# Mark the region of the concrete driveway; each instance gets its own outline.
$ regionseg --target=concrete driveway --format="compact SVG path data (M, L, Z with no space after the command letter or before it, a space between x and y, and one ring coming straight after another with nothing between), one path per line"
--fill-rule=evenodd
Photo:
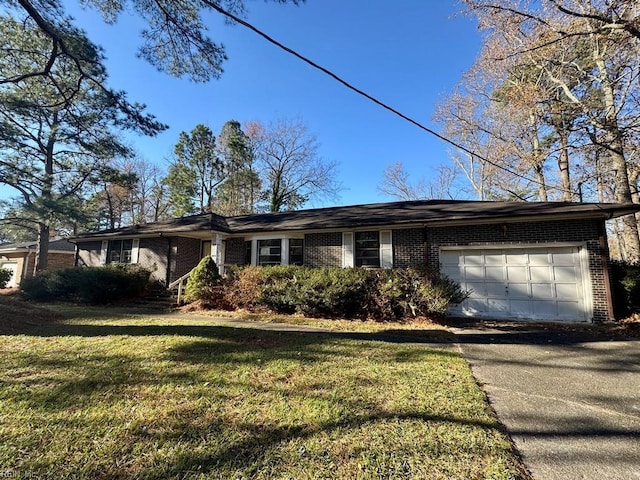
M470 363L474 374L485 390L502 423L506 426L536 480L604 480L640 480L640 341L599 337L584 331L567 331L515 324L505 326L495 325L486 328L456 329L459 348Z

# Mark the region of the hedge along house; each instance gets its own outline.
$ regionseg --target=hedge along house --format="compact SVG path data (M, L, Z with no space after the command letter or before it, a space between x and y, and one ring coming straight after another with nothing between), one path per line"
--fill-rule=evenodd
M344 267L389 268L426 267L441 272L471 292L469 298L451 310L451 315L484 318L507 318L580 322L604 321L613 317L605 223L608 219L640 211L640 206L615 204L448 201L433 200L385 203L227 217L211 213L81 235L71 240L77 244L77 264L98 265L117 262L138 264L153 271L154 277L166 285L190 272L202 257L210 254L222 270L229 265L267 265L288 264L312 267Z

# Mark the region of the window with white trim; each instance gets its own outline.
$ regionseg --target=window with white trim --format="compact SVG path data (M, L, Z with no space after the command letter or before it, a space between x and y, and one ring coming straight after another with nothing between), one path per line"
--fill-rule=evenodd
M110 240L108 246L107 263L132 263L133 245L133 239L127 240Z
M384 230L380 231L368 231L342 232L342 267L382 268L386 269L393 268L393 254L392 239L393 235L391 230Z
M367 231L363 232L355 232L355 266L357 267L380 268L380 240L378 231Z
M302 266L304 259L304 239L300 238L292 238L288 240L289 244L289 265L293 265Z
M257 245L258 252L257 259L257 265L280 265L282 257L282 239L268 239L266 240L258 240Z

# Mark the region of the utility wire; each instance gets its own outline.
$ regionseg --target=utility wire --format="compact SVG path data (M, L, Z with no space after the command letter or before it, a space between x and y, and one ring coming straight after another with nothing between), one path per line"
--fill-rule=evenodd
M203 0L203 3L235 22L247 28L274 45L290 54L314 68L329 76L349 89L414 125L426 132L470 155L497 168L527 181L553 190L564 191L564 189L552 185L550 186L494 162L474 152L462 145L440 134L401 112L351 84L336 74L278 41L246 21L227 11L210 0Z

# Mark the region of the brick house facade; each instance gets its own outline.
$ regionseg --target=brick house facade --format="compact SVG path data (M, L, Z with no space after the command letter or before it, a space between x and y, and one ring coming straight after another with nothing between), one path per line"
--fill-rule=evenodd
M152 271L156 279L167 284L188 273L204 255L212 255L222 270L231 265L301 264L309 267L426 268L444 272L473 294L459 309L458 314L483 317L522 318L563 321L603 321L612 318L611 293L608 276L605 219L639 211L637 205L442 201L415 201L229 217L207 214L151 224L83 235L76 238L79 265L107 263L114 248L116 258L125 258Z

